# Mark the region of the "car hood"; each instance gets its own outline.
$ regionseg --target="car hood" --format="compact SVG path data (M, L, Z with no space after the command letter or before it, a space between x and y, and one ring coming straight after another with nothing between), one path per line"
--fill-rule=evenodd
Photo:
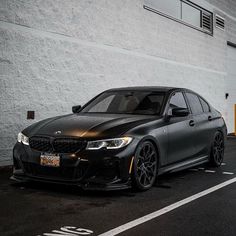
M23 132L30 137L34 135L61 136L68 136L81 137L93 139L115 137L121 135L125 133L129 130L135 127L157 119L157 116L136 115L112 114L73 114L51 118L41 121L25 129Z

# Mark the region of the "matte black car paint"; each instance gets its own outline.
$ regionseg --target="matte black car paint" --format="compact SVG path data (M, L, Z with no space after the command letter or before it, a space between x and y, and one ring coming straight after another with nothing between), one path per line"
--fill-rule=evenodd
M149 140L155 145L159 158L159 174L167 172L175 171L186 168L209 161L209 156L214 135L217 130L221 132L226 137L227 129L221 114L212 107L210 107L210 112L197 115L190 114L185 117L168 117L168 104L170 95L178 91L195 93L186 89L158 87L133 87L129 88L114 89L108 91L155 91L165 93L164 105L161 109L161 115L108 114L76 113L47 119L34 124L23 130L23 133L30 138L34 136L45 136L54 139L58 137L70 138L71 137L86 141L129 136L134 138L130 144L123 148L115 150L108 150L104 149L98 150L81 150L77 153L60 153L61 157L61 167L74 173L84 167L84 173L80 176L74 174L64 177L62 168L62 174L58 173L54 176L50 175L51 168L41 167L47 169L43 174L39 174L27 171L27 165L33 165L39 168L39 161L40 153L21 143L16 143L13 153L14 167L14 171L12 179L21 181L25 180L72 184L80 186L86 189L101 189L106 190L126 188L131 187L131 180L129 170L131 160L139 143L145 140ZM57 134L56 131L61 131L61 134ZM189 110L191 110L188 103Z

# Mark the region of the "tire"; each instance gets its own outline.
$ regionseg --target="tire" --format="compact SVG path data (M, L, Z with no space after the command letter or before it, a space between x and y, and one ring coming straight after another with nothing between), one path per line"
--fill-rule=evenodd
M224 138L221 132L217 131L214 136L214 138L211 149L210 158L210 165L214 167L219 167L223 161L224 157L224 148L225 150L224 142Z
M132 183L134 188L140 191L144 191L150 189L153 185L155 182L157 174L158 164L158 157L156 149L152 142L148 141L143 141L145 142L140 143L136 150L134 157L133 169L132 176Z

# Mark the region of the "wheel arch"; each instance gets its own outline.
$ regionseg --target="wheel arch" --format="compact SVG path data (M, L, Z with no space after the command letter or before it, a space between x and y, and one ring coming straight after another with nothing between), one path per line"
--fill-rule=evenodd
M144 137L138 142L136 149L138 148L139 144L146 141L150 141L154 146L158 156L158 166L160 166L161 160L161 149L159 144L157 140L153 136L149 135Z
M209 163L211 166L216 167L220 166L222 162L224 157L225 143L225 137L224 133L221 129L217 128L214 133L213 139L211 145L210 153L209 158ZM223 154L221 154L222 158L221 162L217 163L215 159L214 160L213 151L215 138L217 135L217 133L220 133L222 135L223 145Z

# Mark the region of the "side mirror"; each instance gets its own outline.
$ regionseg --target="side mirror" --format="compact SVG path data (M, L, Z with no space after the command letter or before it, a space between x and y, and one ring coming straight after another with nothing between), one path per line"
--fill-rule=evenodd
M189 110L185 108L173 108L172 111L172 116L175 117L184 117L189 115Z
M81 107L81 105L76 105L78 106L73 106L72 109L73 114L74 113L78 113L80 111Z

